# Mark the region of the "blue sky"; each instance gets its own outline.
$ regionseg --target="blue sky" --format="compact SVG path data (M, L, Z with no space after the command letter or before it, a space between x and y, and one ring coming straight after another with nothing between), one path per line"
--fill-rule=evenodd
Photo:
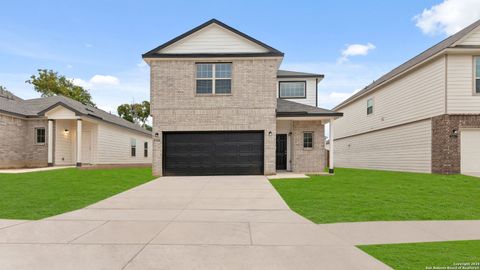
M30 98L39 96L30 85L23 83L40 68L53 69L89 89L99 107L108 111L115 111L118 104L149 99L149 73L141 58L141 54L212 18L216 18L233 27L276 48L286 54L281 68L326 74L320 85L320 106L331 108L346 97L386 72L436 43L455 31L480 17L479 0L369 1L212 1L120 1L8 1L2 4L2 15L0 21L0 84L21 97Z

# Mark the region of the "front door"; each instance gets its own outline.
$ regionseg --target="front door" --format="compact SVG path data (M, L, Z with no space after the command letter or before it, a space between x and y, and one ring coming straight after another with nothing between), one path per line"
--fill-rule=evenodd
M287 135L285 134L277 134L276 137L276 170L286 170L287 168Z

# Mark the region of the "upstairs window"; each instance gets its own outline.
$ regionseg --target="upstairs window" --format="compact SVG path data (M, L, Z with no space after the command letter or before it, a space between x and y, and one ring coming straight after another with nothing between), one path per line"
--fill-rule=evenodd
M304 132L303 135L303 147L309 149L309 148L313 148L313 132Z
M293 98L306 98L306 82L304 81L296 81L292 82L282 81L280 82L279 83L279 97L282 98L288 99Z
M373 113L373 99L371 98L367 100L367 115L369 115Z
M231 94L231 83L232 63L196 63L196 94Z
M35 128L35 144L39 144L40 145L45 144L46 141L45 128L41 127L39 128Z
M148 157L148 142L144 142L144 157Z
M475 82L474 80L475 92L476 94L480 94L480 56L478 56L474 58L475 68Z
M136 156L136 139L132 138L131 141L131 156L134 157Z

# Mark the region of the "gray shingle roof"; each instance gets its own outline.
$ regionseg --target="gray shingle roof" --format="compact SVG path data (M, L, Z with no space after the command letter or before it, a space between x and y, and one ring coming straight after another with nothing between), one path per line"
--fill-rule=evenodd
M333 109L338 109L360 96L379 85L391 79L405 71L419 64L433 56L448 48L452 48L454 44L476 28L480 26L480 20L477 21L468 26L455 34L447 38L440 42L423 52L407 61L391 71L381 77L363 89L339 104ZM457 46L454 48L467 48L464 46Z
M277 116L342 116L344 113L337 112L330 110L302 104L282 99L277 99L277 113L276 111Z
M61 105L77 113L77 114L91 117L123 127L141 132L145 134L151 135L151 132L135 124L125 120L117 116L104 111L100 109L85 105L75 100L62 96L53 96L27 100L15 100L3 98L0 97L0 111L26 117L35 117L42 116L46 111L55 107Z
M301 72L282 70L278 70L277 73L277 78L302 78L309 77L318 78L322 78L325 76L322 74L318 74Z

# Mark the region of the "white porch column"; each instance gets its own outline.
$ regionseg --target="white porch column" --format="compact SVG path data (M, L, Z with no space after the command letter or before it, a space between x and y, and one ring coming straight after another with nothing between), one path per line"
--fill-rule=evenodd
M47 163L49 167L52 166L53 166L53 139L54 135L53 130L53 119L48 119L48 140L47 144L48 152Z
M329 124L330 122L329 131L329 173L334 173L334 133L334 129L333 124L334 118L331 118Z
M82 121L81 119L77 119L77 124L76 137L77 141L76 146L76 157L77 155L76 161L76 166L79 167L82 165L82 125Z

